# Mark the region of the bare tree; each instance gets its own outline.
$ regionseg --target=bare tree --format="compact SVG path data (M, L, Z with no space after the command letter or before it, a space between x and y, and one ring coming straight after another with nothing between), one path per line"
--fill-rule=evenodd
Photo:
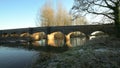
M47 2L46 4L45 2L45 6L44 4L40 12L40 18L41 26L52 26L54 23L54 8L53 10L52 5Z
M56 9L53 9L52 3L49 1L47 1L42 7L40 10L40 12L37 24L41 23L40 24L40 26L64 26L73 25L74 21L76 24L77 25L86 24L86 20L85 22L86 18L85 20L84 17L80 17L79 15L78 19L74 20L75 21L72 20L73 16L69 14L69 12L64 8L63 7L62 3L59 1L57 4L57 5Z
M63 26L72 25L72 23L71 19L72 19L70 15L67 11L68 10L66 10L63 8L61 3L58 3L56 15L56 24L60 26Z
M83 16L77 16L77 18L73 20L74 25L87 25L88 24L86 18Z
M89 13L90 14L101 15L108 18L109 19L115 22L114 23L114 24L116 28L117 34L117 36L120 36L120 19L119 21L120 15L119 16L120 10L120 0L74 0L74 4L72 8L72 13L75 17L77 14L85 14Z
M40 11L40 13L37 24L40 23L41 26L62 26L71 25L72 24L71 17L67 11L62 7L62 4L58 4L57 7L57 11L53 9L51 2L47 1L42 7Z

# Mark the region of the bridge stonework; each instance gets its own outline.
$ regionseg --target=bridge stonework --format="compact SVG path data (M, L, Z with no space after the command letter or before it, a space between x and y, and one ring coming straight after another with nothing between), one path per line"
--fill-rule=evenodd
M92 32L97 31L102 31L110 35L113 35L111 34L115 33L115 29L113 25L82 25L78 26L64 26L52 27L48 27L50 28L50 32L49 33L55 32L58 31L62 32L63 34L67 34L71 32L78 31L85 33L86 35L90 35Z
M115 34L115 30L114 25L79 25L75 26L56 26L46 27L42 27L28 28L14 29L4 30L0 30L0 41L4 40L2 39L7 39L5 38L3 38L2 35L6 34L10 34L15 33L21 35L19 34L26 33L33 34L37 32L43 32L47 35L54 32L61 32L66 35L72 32L78 31L82 32L87 35L90 35L92 32L97 31L102 31L108 34L109 35L114 35Z
M82 32L88 35L93 32L96 31L102 31L106 33L110 34L110 35L115 33L115 29L113 25L82 25L78 26L56 26L46 27L42 27L28 28L15 29L1 30L0 29L0 34L4 34L5 33L10 34L14 32L15 33L19 34L24 33L28 33L32 34L38 32L46 32L44 33L48 34L59 31L60 32L64 33L62 34L67 34L71 32L78 31Z

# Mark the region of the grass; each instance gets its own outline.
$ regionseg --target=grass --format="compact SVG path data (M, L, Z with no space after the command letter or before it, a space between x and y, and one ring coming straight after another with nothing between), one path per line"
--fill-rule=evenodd
M43 68L120 68L120 39L118 38L110 37L108 38L103 38L91 40L89 41L85 44L84 45L72 48L69 48L69 50L61 53L53 53L49 52L48 54L48 52L40 53L40 55L39 59L33 67L34 68L40 68L38 67Z
M34 49L38 51L40 51L39 56L36 62L36 63L33 64L32 68L120 68L120 38L110 37L106 37L108 38L100 38L91 40L86 42L84 45L71 48L64 47L66 48L59 47L59 48L47 46L48 47L33 47L32 45L30 46L25 46L21 44L16 46L14 46L12 43L11 45L9 44L10 47L19 47L22 46L24 48L30 49L28 50ZM4 45L4 46L8 46L6 45L8 44Z

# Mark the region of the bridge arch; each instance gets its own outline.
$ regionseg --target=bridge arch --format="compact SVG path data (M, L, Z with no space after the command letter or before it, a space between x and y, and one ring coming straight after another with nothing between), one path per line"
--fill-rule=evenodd
M62 32L58 31L56 32L54 32L50 34L48 34L48 45L56 47L59 47L64 46L66 37L65 36Z
M29 37L30 36L29 32L22 32L20 35L20 37Z
M97 38L109 37L110 36L106 33L102 31L95 31L91 33L90 36L89 40L91 40Z
M75 32L70 32L70 33L66 35L67 40L66 43L68 46L68 47L72 47L79 46L83 44L84 44L87 39L86 34L82 32L78 31L73 31Z
M47 39L47 36L45 32L35 32L37 33L33 33L31 36L31 37L33 41L33 43L32 44L36 46L46 46L47 41L46 37Z
M10 32L10 37L19 37L19 34L15 33L17 32L12 32L11 34Z
M7 33L3 33L2 36L3 37L5 38L10 36L11 35Z
M31 36L32 40L37 41L41 40L42 39L46 39L47 35L46 36L45 32L35 32L37 33L33 33Z

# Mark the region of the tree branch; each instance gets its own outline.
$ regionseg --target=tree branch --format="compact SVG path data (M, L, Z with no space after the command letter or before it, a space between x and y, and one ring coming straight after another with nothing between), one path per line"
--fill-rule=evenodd
M94 3L96 5L102 7L109 8L106 6Z
M89 13L100 15L103 15L113 20L115 19L113 18L110 16L109 15L109 14L100 13L94 12L87 10L88 14Z
M107 7L113 9L113 7L112 6L108 4L107 0L104 0L107 5Z
M115 3L117 3L112 0L110 0L111 2L115 4Z
M100 1L102 2L98 4L93 1L93 4L98 6L108 8L108 6L101 5L103 1Z

